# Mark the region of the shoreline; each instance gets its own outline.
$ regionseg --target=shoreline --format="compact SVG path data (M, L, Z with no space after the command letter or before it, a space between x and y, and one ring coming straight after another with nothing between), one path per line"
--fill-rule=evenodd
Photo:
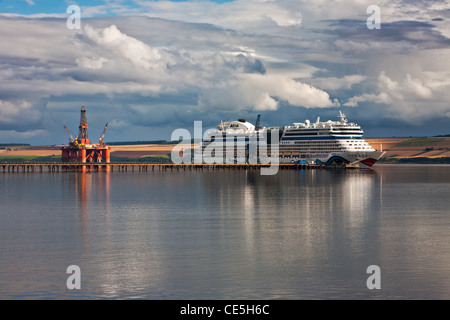
M395 138L397 137L385 138L380 137L376 138L364 138L374 149L386 151L385 156L379 160L377 164L450 164L450 137L409 137ZM136 144L126 143L122 144L114 143L111 146L111 161L122 162L171 163L170 156L172 150L175 145L169 141L161 141L161 143L144 143L133 142ZM40 162L52 162L59 161L61 157L60 145L44 146L19 145L15 146L10 146L0 150L0 162L23 162L27 161Z

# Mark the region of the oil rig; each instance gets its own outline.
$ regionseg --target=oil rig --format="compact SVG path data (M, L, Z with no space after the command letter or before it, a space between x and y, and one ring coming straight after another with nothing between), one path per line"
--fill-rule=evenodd
M95 163L110 163L110 157L111 147L105 144L104 143L104 138L108 124L106 124L102 134L99 139L99 143L95 144L92 144L88 136L88 128L86 111L86 107L82 106L81 111L80 122L78 135L75 139L69 130L64 124L64 127L69 136L69 144L61 146L62 154L61 162Z

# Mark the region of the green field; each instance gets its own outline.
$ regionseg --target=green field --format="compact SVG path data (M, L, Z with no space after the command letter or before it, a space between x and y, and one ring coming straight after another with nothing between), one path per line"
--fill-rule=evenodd
M0 162L14 162L12 163L21 162L58 162L62 159L60 155L50 156L10 156L0 155Z
M433 138L416 138L410 140L404 141L397 144L396 147L416 147L421 146L428 147L433 146L442 142L445 139Z
M111 162L132 162L137 163L163 163L168 164L172 163L171 158L168 156L146 156L138 158L114 157L116 156L111 155Z

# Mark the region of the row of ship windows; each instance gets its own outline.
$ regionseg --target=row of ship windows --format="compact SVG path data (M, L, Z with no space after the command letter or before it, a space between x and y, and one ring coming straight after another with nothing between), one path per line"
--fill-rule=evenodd
M370 145L366 144L348 144L343 146L351 146L356 147L354 146L365 147L370 147Z
M359 149L370 150L373 149L369 146L352 146L330 145L318 145L314 146L310 145L308 146L302 145L304 146L298 145L280 145L279 147L280 151L281 149L286 150L284 149L306 150L317 149L338 150ZM248 149L247 146L242 145L242 146L237 145L239 146L229 146L235 149L239 149L246 150ZM224 146L223 146L224 151L228 147ZM213 148L216 149L220 149L218 148Z
M352 146L366 147L370 148L370 144L362 142L353 140L355 141L296 141L293 143L286 142L282 142L281 141L280 146L294 146L323 147L330 147L341 146L345 147ZM221 141L216 141L217 145L217 147L224 146L228 145L228 143L224 142L221 145ZM246 143L242 143L243 141L238 141L241 143L236 144L231 144L229 145L241 146L245 146L248 144ZM204 144L207 145L209 144Z
M345 140L347 141L337 140L320 141L314 140L307 140L303 141L296 141L293 143L298 144L334 144L334 145L338 144L347 143L363 144L365 144L360 141L356 140ZM289 142L287 142L283 141L282 144L289 144Z
M356 147L352 149L344 148L285 148L287 149L281 148L278 150L281 152L326 152L324 153L333 152L343 151L356 150L366 150L368 151L372 149L368 148L366 148ZM231 149L231 153L232 152L240 152L244 153L248 151L247 149L243 148L233 148L235 149ZM223 149L222 153L226 153L230 151L230 150L229 150ZM216 151L220 151L218 150L210 150L214 153ZM271 150L269 149L271 148L267 149L265 150Z
M311 148L300 148L284 149L280 148L280 150L286 151L287 150L305 151L317 150L322 151L320 150L331 151L339 151L348 150L344 148Z
M372 147L368 146L293 146L289 147L285 146L280 146L280 149L286 149L305 150L309 150L316 149L323 150L321 149L332 150L372 150Z
M368 147L355 147L357 146L352 147L348 147L330 146L280 146L280 150L290 150L288 149L297 150L311 150L315 149L322 150L322 149L329 150L348 150L352 149L363 150L371 150L371 147L367 146Z
M299 147L314 148L345 148L343 149L350 148L357 148L366 149L370 149L372 148L368 145L364 145L354 144L356 145L351 144L347 145L335 144L312 145L298 144L294 144L296 145L282 145L279 147L295 148Z
M347 132L345 131L353 132L358 131L358 132L362 131L361 128L312 128L310 129L306 128L300 128L296 129L290 129L286 130L286 133L298 133L317 132Z
M314 145L321 146L331 146L329 147L335 146L339 146L342 144L336 143L328 143L330 142L316 143L312 144L310 143L296 142L293 144L298 145L305 145L312 146L310 145L316 146Z
M303 145L301 144L308 145L312 145L310 144L319 145L326 145L328 146L339 145L354 146L352 145L359 146L368 146L370 145L366 143L362 143L359 141L345 141L347 142L341 141L298 141L293 143L297 145ZM290 143L283 142L282 144L287 145Z
M285 136L304 136L327 135L346 135L363 134L363 131L359 130L357 131L323 131L303 132L287 132L286 131Z

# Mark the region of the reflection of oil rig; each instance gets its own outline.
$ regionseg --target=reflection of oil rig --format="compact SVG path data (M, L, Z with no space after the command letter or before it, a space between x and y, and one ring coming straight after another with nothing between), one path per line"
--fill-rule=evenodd
M86 112L86 108L82 106L81 111L79 130L78 136L75 139L69 130L65 125L64 127L69 135L69 144L61 147L62 153L62 162L98 163L110 163L110 153L111 147L104 144L104 138L108 124L107 123L101 136L100 136L98 144L91 144L88 135L88 128Z

